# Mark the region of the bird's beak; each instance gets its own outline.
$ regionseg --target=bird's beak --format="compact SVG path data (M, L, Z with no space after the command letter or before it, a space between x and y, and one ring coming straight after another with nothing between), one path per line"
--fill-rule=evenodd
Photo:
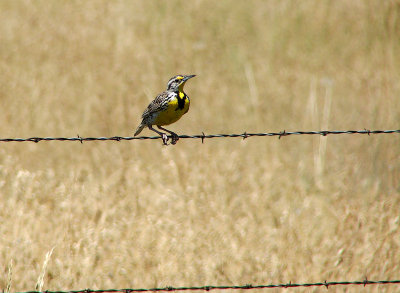
M195 77L197 75L188 75L184 77L184 81L186 81L191 78Z

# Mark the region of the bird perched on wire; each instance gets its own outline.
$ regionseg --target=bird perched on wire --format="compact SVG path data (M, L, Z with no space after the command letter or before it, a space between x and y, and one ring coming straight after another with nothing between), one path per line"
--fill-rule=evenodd
M169 80L167 86L167 90L157 96L148 106L142 114L142 121L136 130L134 136L136 136L146 127L160 135L164 145L168 145L167 143L169 138L167 134L152 128L155 124L159 129L171 134L171 144L176 144L180 137L175 133L162 127L173 123L180 119L185 114L188 112L190 104L189 98L183 90L183 88L187 80L196 76L194 75L176 75Z

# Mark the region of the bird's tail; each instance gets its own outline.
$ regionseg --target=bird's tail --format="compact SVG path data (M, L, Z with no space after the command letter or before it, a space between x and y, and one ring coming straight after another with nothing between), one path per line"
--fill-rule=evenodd
M134 136L136 136L141 133L141 132L145 127L146 125L142 122L137 128L134 134Z

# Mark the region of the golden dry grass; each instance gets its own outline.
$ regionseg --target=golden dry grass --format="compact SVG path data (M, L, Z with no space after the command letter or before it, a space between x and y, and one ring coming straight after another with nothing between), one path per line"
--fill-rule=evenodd
M400 259L400 168L398 135L342 135L323 138L309 136L239 139L182 140L175 146L163 147L160 140L152 141L72 143L67 142L1 143L0 148L0 261L2 272L0 288L7 288L8 268L12 264L11 291L40 289L55 290L169 286L314 282L326 280L398 279ZM170 1L21 1L5 0L0 2L1 137L132 135L141 113L151 99L164 89L168 78L178 73L199 75L185 86L193 104L189 113L171 128L181 134L336 129L399 129L400 116L400 6L398 1L327 0L243 1L224 0ZM367 287L371 291L390 292L396 286ZM344 288L329 288L333 293Z

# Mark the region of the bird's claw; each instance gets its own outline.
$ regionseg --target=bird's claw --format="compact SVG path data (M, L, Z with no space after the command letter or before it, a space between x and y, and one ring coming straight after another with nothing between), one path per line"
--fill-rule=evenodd
M173 133L172 135L171 133L171 144L174 145L176 144L179 139L179 136L177 134Z
M163 145L168 145L168 143L167 143L169 139L169 136L168 138L167 134L164 133L160 136L162 137Z

